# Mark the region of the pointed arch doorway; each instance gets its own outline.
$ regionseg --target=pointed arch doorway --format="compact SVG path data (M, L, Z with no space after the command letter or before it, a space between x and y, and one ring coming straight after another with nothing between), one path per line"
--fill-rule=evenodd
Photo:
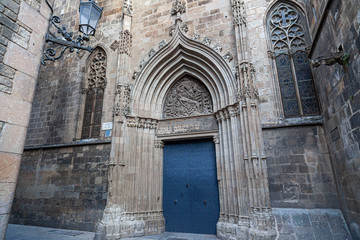
M217 180L216 157L214 142L212 138L204 137L196 140L202 132L216 129L216 122L206 126L204 118L214 119L213 112L213 106L211 96L206 87L197 79L190 76L184 76L172 85L169 89L166 95L163 106L163 124L169 126L176 131L172 141L164 141L165 145L163 155L163 208L165 220L165 230L169 232L180 232L206 234L216 234L216 225L219 219L220 212L219 199L219 193ZM183 139L187 136L190 140ZM200 129L201 124L204 128Z

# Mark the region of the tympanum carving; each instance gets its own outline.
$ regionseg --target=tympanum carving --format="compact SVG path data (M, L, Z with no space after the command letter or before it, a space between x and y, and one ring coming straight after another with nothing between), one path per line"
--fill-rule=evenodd
M185 117L202 115L209 114L213 113L213 106L210 94L203 84L198 81L194 79L189 77L185 77L172 86L165 99L165 102L163 110L163 117L166 119L170 118Z

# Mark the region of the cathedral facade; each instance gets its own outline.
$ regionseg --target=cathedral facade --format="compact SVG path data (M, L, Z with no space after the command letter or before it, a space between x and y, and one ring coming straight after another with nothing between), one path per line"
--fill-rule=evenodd
M319 1L301 0L108 0L98 2L104 9L95 34L88 43L95 48L92 52L68 53L59 61L48 61L40 67L10 221L14 223L95 231L95 239L115 239L156 234L169 231L215 234L221 239L271 239L282 238L315 239L322 234L337 239L360 238L360 163L360 90L360 36L360 3L356 0L345 2L338 0ZM78 5L68 0L54 0L54 11L69 27L78 28ZM325 221L327 228L316 228Z

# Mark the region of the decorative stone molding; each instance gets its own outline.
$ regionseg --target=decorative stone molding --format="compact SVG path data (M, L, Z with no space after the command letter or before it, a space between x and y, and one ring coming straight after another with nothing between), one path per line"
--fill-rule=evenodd
M240 111L238 103L237 103L233 105L230 105L222 109L218 110L215 114L216 119L219 123L225 120L227 120L233 117L236 117L240 115Z
M123 10L123 14L125 15L132 16L133 14L133 10L132 1L130 0L126 0L124 1Z
M141 69L145 66L147 62L146 63L145 59L142 59L139 65L140 69Z
M126 55L131 56L132 48L132 35L129 30L125 30L120 33L120 38L119 53L122 54L128 54Z
M201 40L200 39L200 34L198 34L194 33L193 37L190 39L197 41Z
M232 0L232 7L234 19L234 24L238 26L241 25L245 25L246 27L247 20L246 22L245 9L244 4L245 4L243 0Z
M213 48L215 51L220 52L221 52L223 48L221 43L216 43Z
M106 84L106 77L107 61L107 57L105 52L103 49L99 48L94 52L91 60L90 61L88 73L87 84L88 82L88 88L105 88Z
M220 137L221 136L217 135L213 137L213 142L216 144L220 144Z
M134 81L136 80L140 73L138 71L134 71L132 78Z
M163 112L163 116L165 119L172 118L194 116L209 114L213 112L213 107L211 98L210 94L206 88L198 81L192 78L186 77L176 83L170 90L166 97Z
M156 129L158 121L154 119L138 117L127 116L127 127L132 128L152 129Z
M181 1L183 0L175 0L175 4L174 2L171 10L171 14L172 16L184 13L186 12L186 6L184 2Z
M120 46L120 42L116 40L110 45L110 49L113 51L116 51L119 47Z
M181 28L181 30L185 33L189 32L187 31L189 30L187 25L185 23Z
M117 96L117 101L116 101L113 113L114 113L114 116L126 116L128 115L130 110L129 109L130 100L131 90L132 86L129 84L119 84L117 87L115 92Z
M204 44L208 46L210 46L212 41L209 37L205 37L203 41Z
M174 25L173 24L170 28L169 32L169 36L172 36L170 37L174 36L176 30L176 26Z
M163 149L164 147L164 142L160 140L155 140L155 148L158 148Z
M163 40L159 43L158 48L159 49L163 48L166 44L165 40Z
M149 58L153 57L155 54L156 52L153 48L149 51L148 56Z
M275 52L279 52L286 51L292 49L305 49L307 45L306 44L305 34L304 30L302 26L302 20L300 15L298 11L292 6L288 4L282 3L277 6L271 13L268 24L270 28L271 34L270 38L272 43L273 49Z
M239 74L237 75L239 83L238 86L238 101L247 99L245 98L255 99L259 99L259 94L258 89L254 86L253 81L255 73L255 70L252 64L246 61L239 63L238 70L239 68Z
M234 58L232 54L233 53L228 52L222 57L230 63L233 59Z

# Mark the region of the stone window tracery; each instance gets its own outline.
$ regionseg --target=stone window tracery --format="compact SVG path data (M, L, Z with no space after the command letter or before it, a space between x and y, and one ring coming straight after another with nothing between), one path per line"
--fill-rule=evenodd
M286 118L303 116L316 115L320 113L314 85L310 63L308 59L306 51L308 44L308 33L303 14L292 5L284 3L280 3L273 8L268 17L268 26L271 44L270 56L275 60L283 106L284 114Z
M206 88L201 82L197 80L190 77L185 77L174 84L169 91L165 99L163 110L163 117L164 119L195 116L204 115L213 113L213 106L210 94Z
M85 91L86 96L85 99L85 107L83 119L82 131L81 135L82 139L92 138L96 138L100 136L101 128L101 123L103 104L105 85L106 87L106 75L107 59L106 54L104 50L99 48L95 50L90 60L90 63L88 67L88 75L87 82L88 86L87 91Z

